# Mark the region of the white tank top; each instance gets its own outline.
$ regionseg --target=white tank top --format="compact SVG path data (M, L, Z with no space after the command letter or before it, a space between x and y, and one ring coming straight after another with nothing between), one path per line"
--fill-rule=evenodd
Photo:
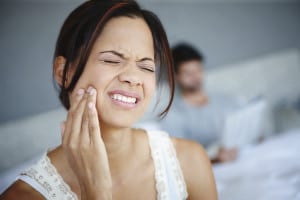
M157 196L157 200L185 200L188 196L184 179L176 154L174 146L167 133L160 131L148 131L147 134L149 139L149 143L151 151L151 155L154 163L155 171L155 176ZM45 153L39 161L35 164L20 174L18 178L28 184L40 193L47 199L52 200L74 200L78 199L76 195L65 182L54 166L52 165L50 160Z

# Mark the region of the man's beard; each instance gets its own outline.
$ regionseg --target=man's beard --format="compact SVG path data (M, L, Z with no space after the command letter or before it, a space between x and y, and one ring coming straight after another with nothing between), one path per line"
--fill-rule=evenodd
M180 87L183 92L190 93L194 93L199 92L202 88L200 84L198 85L184 86L181 85Z

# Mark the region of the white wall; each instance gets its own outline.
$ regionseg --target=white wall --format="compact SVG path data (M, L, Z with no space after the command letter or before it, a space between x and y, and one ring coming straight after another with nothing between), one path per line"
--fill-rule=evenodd
M144 6L157 13L165 26L172 44L180 40L184 40L192 43L203 51L207 58L206 65L208 69L257 57L266 54L289 48L300 48L300 3L256 3L238 3L223 3L208 3L203 3L180 1L173 3L161 1L155 1L151 3L142 1ZM57 35L63 21L72 9L78 5L79 0L60 1L16 0L1 0L0 5L0 23L1 27L0 36L0 89L1 93L0 104L0 123L51 110L58 107L60 103L52 85L52 56Z

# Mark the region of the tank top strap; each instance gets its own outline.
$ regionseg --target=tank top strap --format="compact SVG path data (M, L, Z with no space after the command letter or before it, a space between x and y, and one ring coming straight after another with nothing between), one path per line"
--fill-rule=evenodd
M154 163L155 171L155 175L157 195L157 200L180 200L187 199L188 194L187 193L186 186L180 164L178 160L176 155L176 151L172 142L169 136L166 132L160 131L148 131L149 144L151 151L151 155Z
M60 174L58 173L56 169L52 164L49 158L46 153L42 157L42 158L29 168L23 171L18 177L18 179L24 181L37 191L43 195L46 199L55 200L78 200L77 196L64 181Z

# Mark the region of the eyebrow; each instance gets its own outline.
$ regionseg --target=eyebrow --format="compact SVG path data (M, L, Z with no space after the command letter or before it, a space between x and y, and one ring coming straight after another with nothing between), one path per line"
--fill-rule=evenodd
M106 51L99 52L100 54L105 53L111 53L118 56L122 58L125 58L124 54L121 53L113 50L110 50ZM154 62L154 60L152 58L146 57L144 58L143 58L137 61L137 62L150 61Z

